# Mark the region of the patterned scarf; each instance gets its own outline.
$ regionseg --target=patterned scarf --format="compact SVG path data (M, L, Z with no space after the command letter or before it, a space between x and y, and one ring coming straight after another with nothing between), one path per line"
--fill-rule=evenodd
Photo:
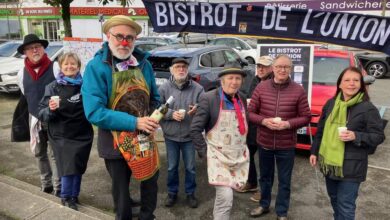
M72 77L65 76L63 72L60 72L56 80L57 80L58 83L62 85L82 85L82 77L79 71L74 78L70 78Z
M48 57L46 53L45 53L38 63L33 63L26 57L24 61L25 66L32 79L36 81L37 80L41 77L48 68L51 63L51 61ZM35 72L35 68L36 69L39 68L38 73Z
M324 130L323 136L321 142L319 154L319 162L321 170L325 175L331 174L339 177L343 177L343 165L344 157L345 143L339 139L338 127L345 127L347 123L347 108L355 105L362 102L364 94L360 92L351 99L347 101L341 100L341 91L337 96L332 111L326 120Z

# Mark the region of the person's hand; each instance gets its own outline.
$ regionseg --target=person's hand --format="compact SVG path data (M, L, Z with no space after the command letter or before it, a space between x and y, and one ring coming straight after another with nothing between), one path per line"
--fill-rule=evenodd
M49 99L49 109L52 111L54 111L59 108L59 107L56 101L55 101L51 99Z
M355 133L353 131L348 130L341 132L339 135L340 140L344 142L352 141L356 139Z
M180 122L181 121L184 119L183 115L178 111L174 111L172 115L172 118L175 120Z
M290 123L287 121L279 121L281 122L276 122L278 123L278 127L277 130L282 130L289 129L290 127Z
M317 156L313 155L311 155L309 159L309 161L312 167L316 166L317 162Z
M206 157L206 150L202 149L201 150L197 150L198 157L202 159Z
M189 116L191 116L195 114L197 109L197 106L195 105L189 105L189 111L187 112Z
M140 130L144 131L148 133L153 133L159 126L158 122L154 119L149 117L140 117L138 118L137 119L137 129Z
M272 130L280 130L279 127L279 123L281 122L276 122L275 123L274 118L267 118L263 119L261 123L266 127Z

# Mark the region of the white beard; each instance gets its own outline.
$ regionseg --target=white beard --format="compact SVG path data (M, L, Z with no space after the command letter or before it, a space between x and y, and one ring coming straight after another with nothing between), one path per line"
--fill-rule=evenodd
M121 46L115 47L110 41L109 43L109 47L114 57L118 58L119 59L124 60L130 57L133 52L134 48L134 46L130 48L129 47L125 47L120 45ZM125 48L129 50L129 52L125 54L122 54L117 51L118 49L122 49Z

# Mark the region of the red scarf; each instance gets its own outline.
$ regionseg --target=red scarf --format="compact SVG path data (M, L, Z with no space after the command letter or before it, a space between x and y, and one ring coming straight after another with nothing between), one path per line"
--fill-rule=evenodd
M26 56L24 63L27 70L33 80L38 80L44 73L48 68L51 63L51 61L48 57L46 53L45 53L39 61L38 63L32 63ZM35 68L36 69L39 68L38 73L35 72Z

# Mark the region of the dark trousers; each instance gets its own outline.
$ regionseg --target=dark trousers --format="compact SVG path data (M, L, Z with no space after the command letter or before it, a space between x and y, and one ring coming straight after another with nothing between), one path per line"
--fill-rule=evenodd
M276 164L278 173L278 189L275 207L276 214L279 216L286 216L289 208L290 196L291 179L294 162L295 153L295 149L281 150L267 150L260 148L259 160L260 168L260 179L261 195L260 206L266 208L270 207L271 199L271 193L274 179L275 163L276 160Z
M326 177L326 184L327 190L334 212L334 220L354 220L355 218L356 200L358 196L359 187L361 182L357 182L338 180L334 180Z
M105 159L106 168L110 175L112 180L112 193L114 204L114 209L116 213L116 220L131 220L132 218L131 201L129 187L130 182L130 178L132 173L128 165L124 159ZM159 171L154 176L149 179L142 181L140 185L141 199L141 208L139 216L139 220L151 220L155 218L153 213L156 208L158 187L157 182Z
M248 178L247 182L253 186L257 186L258 184L257 174L255 162L255 157L254 157L259 147L257 144L248 144L248 148L250 153L249 168Z

